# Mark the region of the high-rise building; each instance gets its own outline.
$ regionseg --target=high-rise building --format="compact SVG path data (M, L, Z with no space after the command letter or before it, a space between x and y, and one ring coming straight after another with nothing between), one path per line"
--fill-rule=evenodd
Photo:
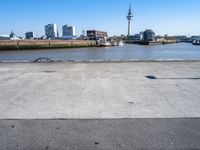
M70 39L68 40L72 39L76 39L76 28L73 26L68 25L64 25L62 28L63 34L62 38L65 39Z
M25 33L25 38L28 39L34 39L35 37L35 36L34 32L29 32Z
M57 29L57 25L55 24L49 24L45 26L45 34L48 39L53 39L57 38L57 34L58 36L57 32L58 30Z
M63 30L63 34L62 38L67 39L75 39L76 37L76 31L74 26L66 25L65 24L62 28Z
M66 25L64 25L63 28L63 36L75 36L76 35L75 28L74 26Z

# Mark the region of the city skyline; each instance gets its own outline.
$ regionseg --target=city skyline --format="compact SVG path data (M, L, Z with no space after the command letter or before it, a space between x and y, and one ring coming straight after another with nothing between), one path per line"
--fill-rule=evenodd
M69 1L61 0L58 2L55 0L45 0L41 1L27 0L29 1L21 0L17 1L13 0L2 0L0 3L2 7L2 12L0 16L1 23L0 34L9 34L13 30L18 36L24 36L25 32L32 31L36 32L36 36L40 36L44 35L44 25L51 23L57 24L60 33L64 24L70 24L76 26L78 35L81 34L83 29L87 30L94 29L108 31L108 35L116 35L127 34L127 20L126 18L130 1L128 0L97 0L93 1L89 0L77 0ZM200 15L198 8L200 1L196 0L171 0L165 1L153 0L149 1L143 0L138 1L131 1L132 5L133 17L131 28L131 34L135 34L146 29L152 29L158 34L162 35L166 34L173 35L200 35L200 29L199 31L200 22L198 19Z

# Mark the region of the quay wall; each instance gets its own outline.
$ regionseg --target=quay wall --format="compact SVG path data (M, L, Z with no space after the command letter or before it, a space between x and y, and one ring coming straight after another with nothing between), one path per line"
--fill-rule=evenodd
M175 40L171 40L157 41L151 41L147 42L143 41L138 41L136 42L131 40L127 40L126 43L138 44L143 45L159 45L170 44L177 43L177 41Z
M84 47L92 47L96 46L96 42L91 40L0 40L0 50L24 50L39 49L43 49L60 48L67 48Z
M177 41L175 40L166 40L162 41L155 41L145 42L141 42L138 44L145 45L161 45L164 44L162 45L166 44L170 44L177 43Z

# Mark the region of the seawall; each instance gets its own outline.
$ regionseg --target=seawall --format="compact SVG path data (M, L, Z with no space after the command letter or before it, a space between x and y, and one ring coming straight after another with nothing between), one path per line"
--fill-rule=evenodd
M67 48L84 47L92 47L96 46L96 42L95 41L85 40L0 40L0 50L23 50L40 49L44 49L61 48Z
M177 43L177 41L175 40L165 40L163 41L155 41L143 42L139 42L139 44L144 45L159 45L172 44Z
M148 45L157 45L172 44L177 43L177 41L175 40L171 40L157 41L151 41L147 42L143 41L139 41L127 40L126 43L133 44Z

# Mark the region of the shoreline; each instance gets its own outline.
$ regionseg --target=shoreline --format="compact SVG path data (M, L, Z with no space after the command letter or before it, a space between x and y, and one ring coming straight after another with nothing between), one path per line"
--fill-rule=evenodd
M50 60L48 61L40 61L36 62L35 60L31 61L0 61L0 64L13 63L127 63L136 62L137 63L142 62L140 63L144 62L148 62L163 63L161 62L165 63L170 62L168 63L175 62L200 62L200 59L188 60L190 59L165 59L149 60L136 60L138 59L130 60L79 60L81 61L77 60L52 60L47 58L47 60ZM44 59L43 57L42 59Z

